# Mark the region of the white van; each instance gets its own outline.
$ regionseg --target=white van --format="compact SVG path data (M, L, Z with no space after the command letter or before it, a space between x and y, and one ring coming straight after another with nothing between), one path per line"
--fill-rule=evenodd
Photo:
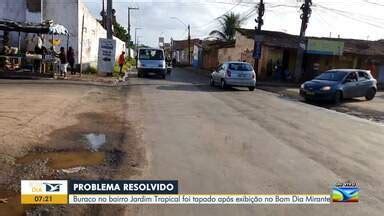
M167 72L164 51L163 49L147 48L140 48L138 51L137 61L138 77L143 77L149 74L153 74L160 75L164 80Z

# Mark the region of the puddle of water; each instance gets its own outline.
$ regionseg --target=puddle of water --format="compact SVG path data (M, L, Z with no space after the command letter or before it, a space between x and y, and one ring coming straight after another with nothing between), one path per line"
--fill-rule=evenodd
M43 160L48 159L47 165L53 169L65 169L82 166L100 165L100 164L104 163L105 156L105 152L88 152L84 151L82 152L54 152L32 153L28 154L20 158L16 159L16 163L22 164L26 164L32 162L36 160Z
M106 143L106 136L105 134L101 134L89 133L91 134L86 134L85 136L91 149L97 151L100 147Z

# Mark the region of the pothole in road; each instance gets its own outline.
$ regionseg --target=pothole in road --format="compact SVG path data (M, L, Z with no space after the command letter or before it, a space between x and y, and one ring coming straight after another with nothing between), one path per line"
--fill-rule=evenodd
M30 153L20 158L16 159L16 163L21 164L28 164L34 161L39 160L48 160L47 166L53 169L66 169L70 168L87 166L98 165L103 164L105 160L106 154L103 152L97 152L81 151L77 152L74 151L70 152L44 152Z
M86 134L85 137L87 140L89 145L92 150L97 151L100 147L106 143L106 136L105 134L101 134L89 133L90 134Z
M29 209L25 206L20 205L20 179L93 179L106 178L117 175L123 178L136 174L140 172L140 168L144 161L144 154L143 149L137 147L137 140L134 132L129 126L125 125L121 118L117 114L93 113L86 113L78 116L79 121L78 124L56 130L49 134L49 139L43 143L39 143L27 151L25 155L17 158L10 156L5 158L4 161L8 161L7 172L0 172L6 175L0 176L0 214L5 213L5 215L24 215L27 210L35 213L41 211L34 206ZM50 214L54 215L58 212L62 212L61 208L55 207L48 209ZM7 199L5 203L1 203L2 198ZM124 163L128 166L120 166ZM14 191L9 193L6 191Z

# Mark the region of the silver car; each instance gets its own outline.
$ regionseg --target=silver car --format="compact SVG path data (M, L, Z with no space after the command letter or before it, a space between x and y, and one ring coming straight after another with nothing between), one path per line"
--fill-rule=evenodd
M229 61L219 65L215 71L211 73L210 80L210 85L213 86L219 84L222 89L229 87L248 87L249 91L254 91L256 84L256 76L255 72L253 68L250 64L244 62L236 61Z

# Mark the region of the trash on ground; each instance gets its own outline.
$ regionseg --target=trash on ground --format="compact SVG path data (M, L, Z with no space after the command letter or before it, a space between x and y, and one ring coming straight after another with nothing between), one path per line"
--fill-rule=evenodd
M67 173L65 174L70 174L79 172L80 171L85 170L85 167L72 167L74 168L62 169L62 172Z

